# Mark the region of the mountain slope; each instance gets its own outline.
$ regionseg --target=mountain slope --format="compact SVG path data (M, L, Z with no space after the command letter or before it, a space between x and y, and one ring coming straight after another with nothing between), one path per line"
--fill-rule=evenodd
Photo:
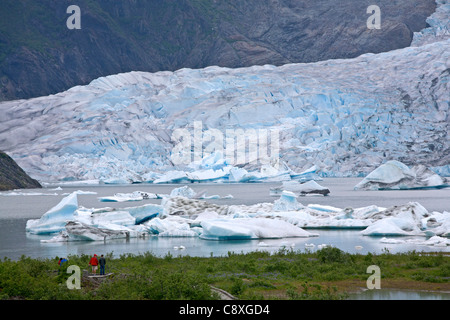
M448 64L450 57L450 40L378 54L368 54L352 59L331 60L306 64L290 64L278 67L268 65L233 69L214 67L153 73L135 72L114 75L97 79L86 86L79 86L53 96L0 103L0 147L9 152L28 173L42 180L83 179L109 179L113 177L122 177L131 181L141 181L153 171L173 170L171 155L176 142L170 138L175 128L186 128L192 135L194 122L199 121L204 129L217 129L225 134L227 129L254 128L278 129L280 133L280 158L294 169L305 169L316 163L324 174L332 176L361 175L369 172L386 160L396 159L408 165L419 164L434 167L448 167L450 162L449 115L450 70Z
M0 151L0 191L17 189L24 188L41 188L41 185L35 180L29 177L17 164L13 159L6 154Z
M0 100L11 100L48 95L66 90L76 85L84 85L99 77L130 71L173 71L182 68L201 68L214 65L233 68L267 64L278 65L289 63L310 62L339 58L352 58L364 53L378 53L409 46L414 33L426 27L425 19L435 10L436 5L433 0L404 1L400 0L377 0L382 13L382 28L378 30L368 30L365 23L369 16L365 11L374 2L370 0L331 0L321 1L299 0L248 0L244 1L224 0L123 0L119 1L101 0L80 0L76 3L81 9L81 30L70 30L66 29L67 7L73 3L69 1L51 0L30 1L24 0L2 0L0 6Z

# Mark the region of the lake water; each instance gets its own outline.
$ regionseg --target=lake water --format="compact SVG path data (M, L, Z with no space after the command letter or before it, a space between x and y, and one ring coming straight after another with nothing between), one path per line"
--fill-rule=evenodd
M374 289L372 290L366 290L360 293L351 294L348 299L351 300L450 300L450 292L441 292L419 291L408 290L386 289Z
M314 243L316 247L308 250L316 250L319 244L330 244L350 253L379 253L387 249L391 253L415 250L420 251L450 251L450 248L420 246L409 244L385 244L380 242L381 237L372 237L362 236L357 230L312 230L320 236L311 238L269 239L241 241L210 241L197 238L166 238L151 236L145 239L127 239L99 242L42 243L40 239L47 239L53 236L40 236L27 234L25 230L26 220L39 218L48 210L57 204L66 194L77 190L94 191L94 195L78 195L79 205L89 208L138 206L147 203L160 203L161 200L153 199L138 202L108 203L99 202L98 197L114 195L116 193L130 193L134 191L142 191L165 194L182 185L153 185L149 184L92 186L81 185L62 186L62 190L53 190L57 185L40 189L20 190L16 196L8 192L0 192L0 258L18 259L23 255L35 258L52 258L56 256L67 256L71 254L104 254L111 253L115 256L128 253L135 254L150 252L161 257L170 252L172 255L211 256L226 255L229 251L238 253L259 250L277 251L284 246L290 249L302 251L306 250L305 243ZM355 208L371 205L386 207L405 204L411 201L417 201L430 211L437 211L441 212L450 210L450 189L432 190L388 191L354 191L353 187L362 179L356 178L329 178L318 182L332 191L328 197L318 196L299 197L298 201L304 204L321 204L342 208L351 207ZM206 190L208 195L234 195L232 199L216 199L207 201L219 204L251 204L275 201L278 197L270 196L269 190L280 183L256 183L254 184L190 184L189 186L197 192ZM185 246L184 250L173 249L181 245ZM357 250L354 246L363 246Z

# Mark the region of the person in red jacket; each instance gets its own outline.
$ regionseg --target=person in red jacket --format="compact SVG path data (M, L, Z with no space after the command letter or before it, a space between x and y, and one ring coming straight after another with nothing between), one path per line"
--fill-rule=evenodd
M94 255L90 260L89 264L92 268L92 273L95 274L96 274L97 269L98 265L98 261L97 256L95 253Z

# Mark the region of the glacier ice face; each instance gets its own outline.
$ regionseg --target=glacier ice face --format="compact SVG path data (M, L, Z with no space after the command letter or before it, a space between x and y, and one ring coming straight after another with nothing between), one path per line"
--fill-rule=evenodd
M353 59L330 60L306 64L290 64L278 67L268 65L234 69L211 67L197 70L183 69L173 72L131 72L99 78L84 86L78 86L59 94L27 100L0 102L0 148L10 154L22 168L33 177L43 181L96 180L106 183L154 182L161 183L189 180L188 172L193 179L222 181L221 172L234 163L219 162L209 150L212 140L202 135L208 130L217 130L225 135L227 130L277 130L279 134L279 156L295 173L315 165L322 176L363 176L388 159L398 160L407 164L421 164L440 172L449 172L449 108L450 76L449 67L448 0L438 0L439 6L429 23L433 30L439 30L439 37L427 37L428 31L422 31L428 40L422 44L402 49L378 54L366 54ZM172 133L177 129L185 129L191 142L202 140L200 163L192 159L198 167L173 165L171 157L177 142L172 139ZM257 181L268 178L272 170L257 170L252 164L245 164L242 169L249 171L233 170L232 178L241 181ZM197 121L202 122L203 132L195 132L193 125ZM281 173L273 177L279 180L289 178Z
M450 0L436 0L437 7L435 12L431 16L426 19L426 21L429 27L424 29L419 32L414 33L412 42L410 46L418 46L434 42L441 40L448 39L450 32Z
M442 188L450 186L450 184L446 178L441 177L424 166L420 165L410 168L404 164L398 161L388 161L380 166L370 173L360 182L353 188L356 190L377 190L410 189Z

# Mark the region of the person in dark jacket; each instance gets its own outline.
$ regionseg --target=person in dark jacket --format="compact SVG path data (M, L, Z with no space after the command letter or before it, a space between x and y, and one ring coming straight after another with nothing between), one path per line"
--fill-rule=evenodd
M104 275L105 274L105 270L106 260L102 254L99 260L100 270L100 275Z

